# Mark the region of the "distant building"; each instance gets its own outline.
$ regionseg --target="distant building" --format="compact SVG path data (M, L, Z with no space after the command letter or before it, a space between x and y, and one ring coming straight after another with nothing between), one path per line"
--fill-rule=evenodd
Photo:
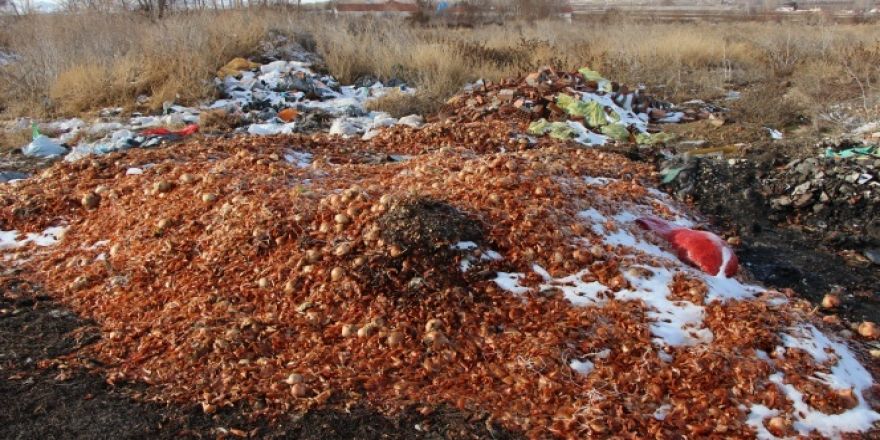
M419 7L414 3L409 3L391 0L381 2L342 2L336 3L333 7L333 11L335 15L356 16L372 15L390 17L407 17L415 14L419 12Z

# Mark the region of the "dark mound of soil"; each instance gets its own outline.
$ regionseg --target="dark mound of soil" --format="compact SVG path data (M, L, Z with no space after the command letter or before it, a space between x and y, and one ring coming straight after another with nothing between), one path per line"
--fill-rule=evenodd
M444 202L427 198L415 197L394 202L378 222L381 229L381 236L387 243L399 246L404 253L423 256L438 256L447 254L451 246L463 241L481 242L483 237L483 231L480 223L454 207Z
M827 292L843 292L843 315L854 320L880 320L880 266L865 257L880 245L880 187L872 183L878 175L880 161L852 161L815 158L791 161L786 156L766 154L731 161L697 157L686 162L664 164L665 168L678 167L682 169L668 187L680 199L692 201L700 211L720 224L736 230L744 243L737 253L743 263L758 280L773 288L791 288L817 304Z

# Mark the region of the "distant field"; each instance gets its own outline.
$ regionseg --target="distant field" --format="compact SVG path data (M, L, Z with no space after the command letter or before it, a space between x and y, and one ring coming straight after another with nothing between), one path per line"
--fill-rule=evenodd
M330 72L344 82L366 75L401 79L421 89L417 97L385 104L401 112L434 110L465 83L481 78L495 80L528 72L546 64L568 69L588 65L623 83L647 85L655 95L674 100L719 97L731 89L745 92L738 105L750 110L746 113L763 122L784 124L802 116L809 117L835 103L849 103L865 112L873 112L880 73L880 27L872 24L837 23L820 17L808 22L717 22L713 21L673 22L635 20L628 14L608 14L567 23L563 21L516 22L467 28L427 27L402 21L345 20L319 15L300 15L286 8L180 13L155 22L134 13L27 16L12 20L0 27L0 49L18 54L17 61L0 68L0 106L7 116L25 115L40 116L74 115L108 106L121 106L131 110L155 110L168 100L189 104L216 94L212 81L217 69L233 57L255 55L260 41L273 34L287 34L322 55Z

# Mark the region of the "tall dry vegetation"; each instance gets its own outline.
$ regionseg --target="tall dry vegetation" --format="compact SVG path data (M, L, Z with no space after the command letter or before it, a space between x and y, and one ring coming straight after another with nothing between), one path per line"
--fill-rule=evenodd
M756 106L753 114L782 123L800 113L813 116L833 102L852 102L867 108L872 105L880 75L880 26L864 25L785 23L649 23L629 21L625 17L568 24L556 21L521 22L454 29L422 26L399 21L343 20L319 15L299 16L290 9L256 9L215 12L208 11L176 14L155 22L134 14L80 14L64 16L32 16L20 18L0 29L0 42L19 55L21 60L0 70L0 105L9 114L72 114L109 105L131 106L139 95L151 96L150 106L155 110L164 101L193 102L215 93L211 81L217 68L233 57L254 54L259 41L275 31L312 41L331 72L343 81L353 81L362 75L401 79L420 88L420 93L408 103L397 97L387 102L395 111L432 110L465 83L480 78L495 80L549 65L572 69L586 64L623 83L648 85L653 93L671 99L719 96L730 88L747 90L742 106Z

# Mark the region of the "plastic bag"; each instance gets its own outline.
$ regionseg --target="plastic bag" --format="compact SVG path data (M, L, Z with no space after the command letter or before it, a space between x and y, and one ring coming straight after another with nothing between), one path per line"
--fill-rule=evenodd
M565 94L559 94L557 97L557 105L565 111L568 115L578 117L583 117L588 126L595 128L601 127L608 124L608 118L602 105L595 101L584 101Z
M596 71L592 70L587 67L582 68L577 71L583 76L585 80L590 81L606 81L604 77Z
M605 135L612 139L619 141L624 142L629 140L630 134L625 124L620 123L616 123L603 126L600 131Z
M53 157L66 155L68 151L67 149L43 135L38 134L30 144L22 148L22 153L27 156L34 157Z

